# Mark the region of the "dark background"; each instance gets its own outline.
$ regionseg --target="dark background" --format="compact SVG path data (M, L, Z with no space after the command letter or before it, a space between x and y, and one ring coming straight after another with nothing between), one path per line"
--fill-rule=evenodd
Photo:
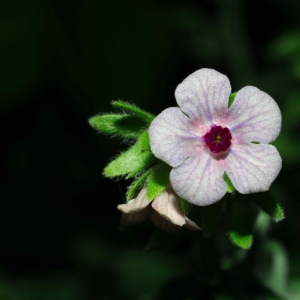
M300 299L300 200L300 158L300 2L295 0L226 1L220 0L186 1L88 0L10 0L0 4L0 126L1 130L0 249L0 299L24 300L129 299L216 299L220 300L241 299L283 299L261 296L260 283L254 282L247 265L239 264L241 273L236 277L223 266L229 258L237 265L240 259L230 253L239 251L228 246L229 255L205 252L210 246L210 239L204 239L201 233L184 233L174 239L159 233L148 223L130 230L119 228L120 213L115 207L124 201L124 193L128 182L117 182L103 178L102 172L107 162L125 147L120 140L97 134L88 124L88 118L100 112L113 112L110 101L119 99L131 102L155 114L170 106L175 106L174 92L176 87L186 76L203 67L212 68L228 76L234 92L247 85L253 85L270 94L277 102L282 111L283 125L281 134L275 143L283 159L283 168L271 189L285 209L286 219L278 224L271 223L264 237L255 237L258 246L260 240L270 243L274 256L273 264L267 260L267 279L274 262L279 264L280 275L269 284L261 280L264 286L285 282L287 290L294 299ZM208 278L215 261L221 258L222 271L217 271L217 278ZM255 247L239 255L250 256L258 251ZM151 246L156 238L164 241L162 247ZM213 264L198 263L199 259L210 260Z

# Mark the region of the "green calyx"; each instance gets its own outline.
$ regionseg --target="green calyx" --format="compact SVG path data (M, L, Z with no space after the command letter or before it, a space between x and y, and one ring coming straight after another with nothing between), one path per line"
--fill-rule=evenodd
M153 120L155 117L155 116L143 110L132 104L118 100L119 101L113 101L112 104L113 106L122 110L130 114L134 115L144 121L150 124Z
M157 160L151 152L148 133L148 129L154 117L153 115L141 109L134 105L120 101L113 101L112 104L115 108L122 110L122 113L115 113L98 115L90 118L89 123L93 128L102 133L137 140L134 144L110 162L104 170L104 175L109 178L124 177L127 179L132 178L137 178L141 180L141 175L149 169ZM132 196L135 192L135 188L127 193ZM141 186L137 182L136 186Z
M104 114L102 115L98 115L93 117L89 119L89 124L95 129L100 132L105 134L109 134L122 137L136 139L148 128L149 124L143 120L138 117L133 115L119 114Z
M111 178L123 176L127 179L132 178L140 174L151 166L157 160L150 150L149 140L147 131L145 131L140 137L138 141L126 151L122 153L118 156L111 162L108 165L104 170L104 176Z
M230 107L233 103L235 99L237 93L232 93L231 95L230 93L228 104L228 108L230 108Z
M112 104L115 107L123 111L122 113L102 114L94 116L89 119L89 124L96 130L102 133L117 136L134 139L138 139L144 131L148 129L154 117L153 115L131 104L125 102L119 101L113 101Z
M256 193L248 195L248 198L257 206L263 211L268 214L271 219L273 219L273 221L278 222L284 219L285 218L284 211L283 209L270 192L266 192L262 193Z
M224 181L226 182L227 188L227 192L229 193L233 193L235 190L235 188L231 181L226 172L225 172L223 176Z
M166 164L163 163L155 167L149 179L147 187L147 196L149 200L153 200L155 198L160 194L169 186L170 182L169 177L171 169L171 167Z

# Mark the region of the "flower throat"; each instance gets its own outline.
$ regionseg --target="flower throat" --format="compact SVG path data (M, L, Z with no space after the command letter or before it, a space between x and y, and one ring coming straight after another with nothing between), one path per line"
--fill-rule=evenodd
M207 146L209 146L210 151L214 153L218 153L226 151L230 148L231 142L232 137L230 131L227 127L223 127L214 125L210 128L212 129L204 135L203 138Z

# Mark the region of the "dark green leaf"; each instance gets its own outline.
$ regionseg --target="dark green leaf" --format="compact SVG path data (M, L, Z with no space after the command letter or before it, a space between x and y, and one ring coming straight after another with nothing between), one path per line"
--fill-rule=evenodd
M129 187L126 194L126 200L128 201L134 198L138 193L144 186L148 178L153 171L153 169L151 168L144 173L138 178L132 182L132 183Z
M169 177L171 169L171 167L166 164L161 164L155 168L149 179L147 187L147 196L149 200L153 200L155 198L164 191L169 184L170 182Z
M156 117L151 114L137 107L136 105L127 103L122 101L113 101L112 104L115 107L120 108L125 111L129 113L133 114L138 117L145 121L149 126L152 121Z
M204 236L208 236L212 234L216 224L216 222L218 218L222 208L224 201L223 199L211 205L201 207L202 227Z
M103 133L121 136L124 137L137 139L149 126L149 124L143 120L137 117L132 115L118 114L105 114L103 115L98 115L93 117L89 119L89 124L95 129Z
M233 243L238 246L244 249L248 249L251 247L253 238L253 229L257 214L250 202L245 199L240 196L242 195L237 195L237 197L230 197L227 202L227 208L226 206L229 229L230 238Z
M249 197L253 203L254 203L258 206L264 211L276 222L280 221L284 219L284 212L282 208L276 201L270 192L265 192L263 193L256 193L249 195Z

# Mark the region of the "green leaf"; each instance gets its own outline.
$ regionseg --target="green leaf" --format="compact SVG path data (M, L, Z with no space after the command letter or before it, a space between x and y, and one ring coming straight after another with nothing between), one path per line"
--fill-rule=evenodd
M276 222L278 222L284 219L284 212L281 206L279 205L270 192L265 192L263 193L256 193L249 195L250 200L258 206L264 211Z
M127 175L126 178L132 178L146 170L147 168L157 160L150 150L143 149L140 144L140 140L145 138L144 136L148 134L147 132L144 132L139 141L128 149L128 150L124 152L111 162L104 170L104 175L111 178L121 176Z
M150 147L150 143L148 131L145 131L140 137L138 143L139 141L139 146L142 148L140 149L147 150L151 151Z
M171 169L170 165L165 164L161 164L155 168L149 179L147 187L147 196L149 200L153 200L155 198L164 191L169 184L170 182L169 177Z
M236 245L244 249L248 249L251 247L253 239L253 230L255 221L257 215L252 206L250 202L243 198L239 195L236 197L232 197L227 201L227 205L226 209L229 226L229 233L231 241Z
M132 138L136 139L149 127L149 123L137 117L132 115L118 114L105 114L103 115L98 115L90 118L89 123L93 128L103 133L109 134L116 135L128 138Z
M213 233L216 223L217 220L220 214L222 207L224 203L223 199L211 205L201 207L202 227L203 232L204 236L208 237L209 236Z
M228 108L231 108L229 107L233 104L236 94L238 93L232 93L229 97Z
M138 178L132 182L132 183L129 187L126 194L126 200L128 201L134 198L143 187L144 187L147 180L150 175L153 171L153 168L151 168L144 173Z
M190 211L192 206L191 203L190 203L184 199L182 198L180 198L180 205L182 210L184 214L184 215L188 215Z
M223 176L225 183L226 181L227 187L227 192L229 193L233 193L235 190L235 188L231 181L226 172L225 172Z
M135 105L131 104L121 101L113 101L112 104L115 107L120 108L125 111L129 113L133 114L138 117L145 121L149 126L152 121L156 117L151 114L139 108Z

